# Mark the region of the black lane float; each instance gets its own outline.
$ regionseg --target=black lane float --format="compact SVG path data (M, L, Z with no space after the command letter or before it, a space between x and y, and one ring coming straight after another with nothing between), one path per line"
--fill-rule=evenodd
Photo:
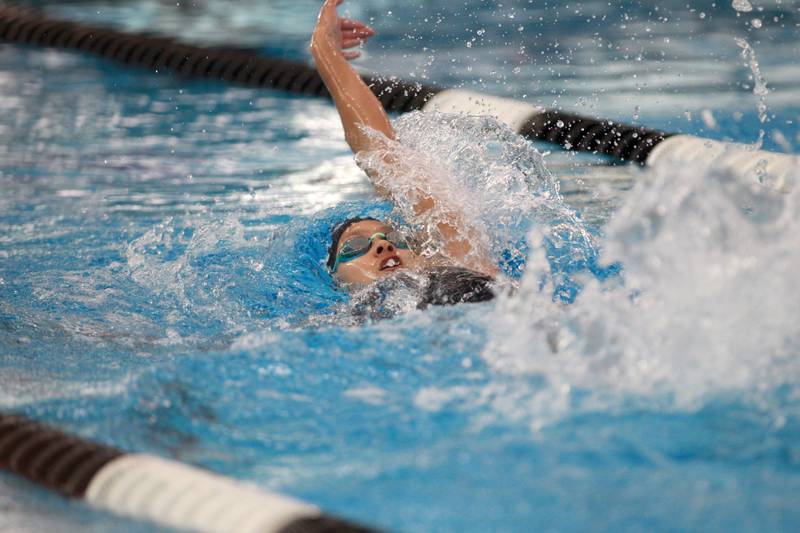
M104 445L93 443L19 416L0 413L0 469L23 477L38 485L113 513L174 528L207 533L376 533L374 530L325 515L316 506L197 468L147 454L132 454Z
M554 143L568 150L605 154L623 161L630 161L649 166L706 166L713 160L718 167L739 175L756 175L761 182L782 189L800 171L800 157L758 150L748 145L720 142L688 135L681 135L539 107L529 103L457 89L446 89L366 74L363 78L388 112L406 112L414 110L451 112L494 116L526 138ZM316 70L305 64L261 56L250 50L237 48L205 47L181 43L171 38L145 33L128 33L99 26L49 18L36 11L0 3L0 41L77 50L158 72L169 71L181 76L225 81L243 86L277 89L295 93L331 98Z

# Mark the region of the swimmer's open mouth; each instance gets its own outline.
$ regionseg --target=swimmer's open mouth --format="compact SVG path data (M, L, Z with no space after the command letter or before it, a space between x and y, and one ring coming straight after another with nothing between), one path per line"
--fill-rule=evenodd
M396 270L402 266L402 262L398 256L391 256L383 261L380 266L380 271L389 270Z

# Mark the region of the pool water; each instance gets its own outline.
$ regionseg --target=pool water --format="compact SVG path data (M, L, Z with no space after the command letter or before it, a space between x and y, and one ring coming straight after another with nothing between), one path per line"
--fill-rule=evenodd
M800 264L800 193L728 175L719 167L643 170L529 143L485 119L414 114L394 118L403 142L448 169L470 222L486 228L492 251L517 289L486 303L399 312L392 318L363 322L348 314L349 296L335 287L324 267L329 229L345 216L368 214L409 222L377 198L350 154L330 102L132 70L84 55L3 44L0 52L0 406L106 444L176 459L293 495L360 522L396 531L659 530L788 531L800 528L800 288L794 280ZM383 0L349 3L350 15L370 21L378 32L358 67L449 87L456 86L666 130L746 143L762 142L765 149L794 153L800 141L800 3L787 1L737 2L652 3L473 1L444 5ZM26 2L58 16L174 35L193 42L234 44L303 61L318 2L137 2ZM64 501L3 474L0 478L0 531L148 531L152 528ZM743 56L738 36L755 54Z

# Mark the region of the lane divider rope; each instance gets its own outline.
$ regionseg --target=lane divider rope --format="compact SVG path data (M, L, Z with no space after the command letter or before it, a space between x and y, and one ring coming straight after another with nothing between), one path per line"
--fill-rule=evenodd
M147 454L133 454L72 436L50 427L19 416L0 413L0 469L25 478L34 483L68 497L82 500L95 507L117 514L177 529L209 533L374 533L374 530L325 515L316 506L197 468Z
M524 102L457 89L447 89L372 75L362 77L388 112L406 112L414 110L451 112L494 116L526 138L554 143L568 150L605 154L620 160L651 166L671 167L710 162L718 158L726 159L725 168L740 174L756 171L760 180L785 189L794 181L800 168L800 156L757 150L748 145L715 141L687 135L677 135L652 129L547 109ZM317 71L306 64L261 56L247 49L196 46L178 42L173 39L146 33L129 33L94 25L49 18L34 10L0 3L0 41L79 50L120 62L157 71L170 71L182 76L225 81L250 87L260 87L331 98Z

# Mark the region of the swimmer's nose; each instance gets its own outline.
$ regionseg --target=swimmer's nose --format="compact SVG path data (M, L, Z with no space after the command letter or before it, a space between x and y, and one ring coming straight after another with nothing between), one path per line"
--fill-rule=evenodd
M381 255L385 251L390 252L394 252L394 248L390 241L382 240L377 242L376 253L377 255Z

